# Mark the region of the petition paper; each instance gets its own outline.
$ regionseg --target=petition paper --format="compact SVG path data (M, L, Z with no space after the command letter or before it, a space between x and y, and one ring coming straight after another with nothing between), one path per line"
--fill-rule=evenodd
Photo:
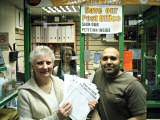
M71 75L65 74L64 77L64 98L61 104L59 105L62 106L65 102L69 102L71 103L73 108L70 116L72 120L86 120L87 116L90 111L90 109L88 105L89 101L98 100L99 98L99 94L96 85L92 83L87 79L81 78L75 75Z

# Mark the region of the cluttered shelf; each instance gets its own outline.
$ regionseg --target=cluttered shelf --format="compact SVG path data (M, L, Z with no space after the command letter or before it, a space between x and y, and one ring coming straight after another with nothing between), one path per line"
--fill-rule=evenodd
M34 42L31 44L74 44L74 42L70 42L64 41L66 42Z
M13 99L18 95L18 90L15 90L13 91L6 96L5 97L1 97L0 100L0 107L5 105Z
M147 108L159 108L160 106L160 102L157 100L147 100Z
M6 103L8 103L13 100L13 99L17 97L18 93L18 92L17 88L21 85L23 84L21 82L13 81L9 81L3 76L4 74L3 72L7 71L7 67L5 66L1 66L0 69L0 71L2 74L0 81L0 108L4 108L2 107L8 104Z

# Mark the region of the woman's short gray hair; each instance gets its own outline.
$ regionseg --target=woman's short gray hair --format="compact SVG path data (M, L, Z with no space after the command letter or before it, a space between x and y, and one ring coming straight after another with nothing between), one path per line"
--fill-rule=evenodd
M30 57L30 61L32 65L34 61L34 60L39 57L44 56L50 56L52 60L53 64L55 60L55 58L54 54L53 50L52 50L47 46L36 46L33 50L32 52L31 50Z

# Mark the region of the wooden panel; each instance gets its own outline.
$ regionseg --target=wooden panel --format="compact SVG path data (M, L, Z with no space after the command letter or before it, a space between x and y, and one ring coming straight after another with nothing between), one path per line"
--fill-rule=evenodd
M20 34L24 35L24 30L16 28L15 31L16 34Z
M80 40L80 36L76 34L76 42L79 42Z
M90 46L106 46L110 45L113 46L117 46L118 44L118 42L106 42L101 40L97 40L91 41L89 39L88 44ZM78 39L77 43L77 47L79 45L80 47L80 41Z
M106 47L110 47L108 46L90 46L88 47L89 49L87 50L96 51L101 51L105 49ZM77 47L77 50L80 51L80 48Z
M24 47L24 40L16 40L16 45L23 45Z
M93 64L90 64L87 66L88 70L93 70L94 69Z
M18 54L19 57L24 57L24 51L19 51Z
M21 46L17 45L17 50L20 51L24 51L24 46Z
M103 50L99 50L97 51L93 50L89 50L90 54L94 54L94 53L98 52L102 53ZM80 56L80 51L75 52L77 53L77 56Z
M16 34L15 37L17 39L24 40L24 35L22 34Z
M20 72L24 73L24 57L20 57L19 59L18 57L18 72Z
M88 45L91 46L101 46L108 45L100 40L96 41L97 40L93 41L88 41Z
M24 31L20 29L16 28L15 32L16 31L15 37L16 43L16 49L18 52L18 72L20 72L24 73Z

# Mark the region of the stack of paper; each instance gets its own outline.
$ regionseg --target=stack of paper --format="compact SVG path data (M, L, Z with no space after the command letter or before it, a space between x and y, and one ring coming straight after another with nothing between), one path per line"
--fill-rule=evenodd
M69 102L71 103L73 108L70 116L72 120L86 120L87 116L90 111L90 109L88 105L89 101L98 100L99 98L99 94L96 85L90 82L90 80L82 78L79 77L75 75L71 75L65 74L64 77L64 99L60 105L61 107L64 103Z

